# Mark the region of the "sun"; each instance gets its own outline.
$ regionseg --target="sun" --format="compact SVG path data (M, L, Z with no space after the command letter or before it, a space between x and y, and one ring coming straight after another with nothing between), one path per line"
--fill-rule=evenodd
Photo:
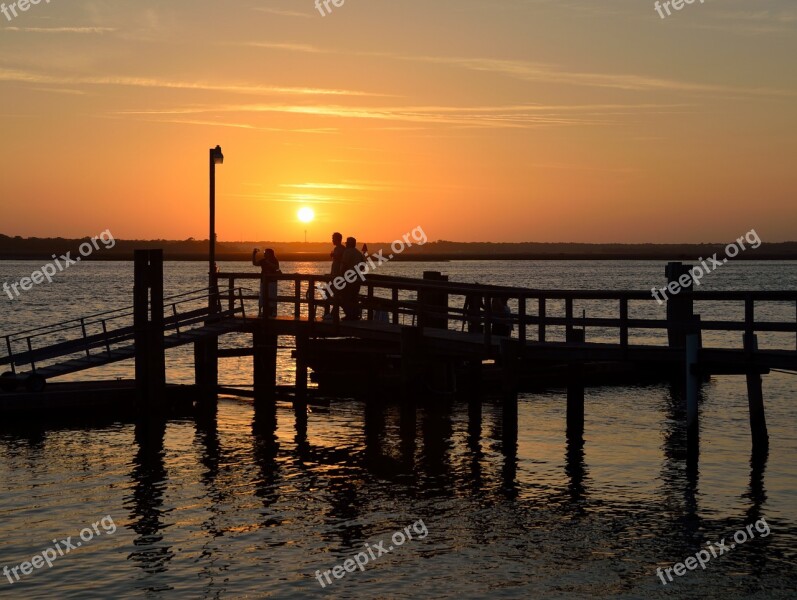
M299 220L304 223L308 223L312 221L315 215L313 210L308 207L300 208L297 214Z

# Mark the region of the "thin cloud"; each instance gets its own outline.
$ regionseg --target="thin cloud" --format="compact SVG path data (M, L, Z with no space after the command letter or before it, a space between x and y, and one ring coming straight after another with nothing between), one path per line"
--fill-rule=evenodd
M791 10L741 10L721 10L711 13L711 22L690 23L691 27L696 29L720 31L732 34L746 36L754 36L787 33L794 33L797 22L797 11Z
M272 127L263 127L245 123L225 122L206 120L178 119L146 119L145 122L206 126L235 128L269 132L290 133L332 134L340 132L337 128L308 128L292 129Z
M87 91L65 88L59 88L37 87L33 87L29 88L35 91L64 94L73 95L87 95Z
M33 72L8 69L0 69L0 82L4 81L40 84L69 85L98 85L173 89L220 92L253 95L259 94L266 95L289 95L312 96L320 95L343 96L382 96L367 92L351 90L302 87L292 87L264 86L256 84L214 84L206 82L191 82L142 77L120 76L56 76Z
M114 32L118 29L110 27L8 27L4 30L15 32L42 33L56 33L93 34L101 34Z
M254 7L253 10L259 12L281 16L291 17L298 18L313 18L314 15L307 13L282 9L274 8L258 7Z
M340 204L361 202L361 200L346 198L341 198L328 195L303 193L299 194L277 193L257 193L255 194L226 194L230 197L243 198L261 200L271 202L278 202L298 204L311 202L315 204Z
M303 189L338 190L359 191L383 191L395 188L395 186L368 184L342 183L302 183L300 184L282 184L279 186L284 188Z
M335 53L345 55L369 57L443 65L485 73L500 74L524 81L614 89L643 92L656 92L665 91L689 93L726 95L731 94L760 96L791 97L797 95L796 91L765 87L745 87L668 79L655 76L617 73L596 73L571 71L557 65L512 59L469 57L444 57L377 52L350 52L324 49L313 46L309 46L300 51L319 53ZM777 18L778 23L791 23L793 18L791 13L784 13ZM293 44L272 44L279 47L286 46L297 50L303 45Z
M665 91L724 94L733 93L738 94L776 96L795 96L797 92L772 88L749 88L716 84L697 83L640 75L576 72L563 70L551 65L518 60L503 59L420 56L388 54L384 56L410 61L449 65L480 72L500 73L520 80L617 89L629 91Z
M619 173L629 173L638 172L639 169L623 167L604 167L578 164L558 163L532 163L528 167L549 170L570 170Z
M325 51L315 46L307 44L272 42L265 42L253 41L234 44L239 46L257 48L290 51L306 53L322 53Z
M570 71L558 65L511 59L471 57L444 57L376 52L350 52L325 49L312 45L272 42L243 42L243 46L268 48L300 52L334 54L369 57L443 65L485 73L498 74L529 82L546 83L614 89L639 92L654 92L665 91L702 94L773 96L789 97L797 95L796 91L765 87L746 87L698 82L692 82L646 75L615 73L597 73ZM748 32L765 33L778 25L761 24L762 15L733 15L732 19L742 19L746 17L755 22L748 26ZM785 13L777 17L765 16L774 23L793 23L791 13ZM723 27L720 25L705 25L706 28ZM739 27L737 23L729 27Z
M391 106L385 107L326 105L244 104L222 106L214 105L182 107L167 109L121 111L117 114L149 116L154 115L178 115L227 112L232 113L278 113L297 114L354 119L379 120L447 125L470 128L526 128L548 126L593 125L609 123L617 115L660 113L681 106L668 104L621 105L613 104L609 105L551 106L525 105L464 107L452 106Z

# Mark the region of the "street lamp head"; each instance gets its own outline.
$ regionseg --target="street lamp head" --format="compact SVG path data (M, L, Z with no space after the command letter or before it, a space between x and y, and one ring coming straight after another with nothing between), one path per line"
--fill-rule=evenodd
M214 164L223 164L224 156L223 156L221 147L218 145L213 149L211 150L211 154L212 160Z

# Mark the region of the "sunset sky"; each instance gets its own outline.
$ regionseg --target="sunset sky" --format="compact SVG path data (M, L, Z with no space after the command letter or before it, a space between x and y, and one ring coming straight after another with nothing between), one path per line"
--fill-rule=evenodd
M9 20L0 13L0 232L7 235L79 237L110 229L117 238L207 239L207 149L220 143L226 160L217 170L217 232L220 240L303 240L305 227L295 213L308 205L317 215L307 227L310 241L326 240L333 229L367 240L390 241L421 225L431 240L494 241L663 242L731 241L754 227L764 241L797 240L797 6L793 0L700 0L662 20L650 0L349 0L323 17L310 0L215 1L203 0L44 0Z

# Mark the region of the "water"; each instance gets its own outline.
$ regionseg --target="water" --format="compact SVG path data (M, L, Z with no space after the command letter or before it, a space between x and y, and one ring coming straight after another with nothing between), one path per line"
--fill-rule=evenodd
M116 530L109 534L101 523L82 546L12 583L0 576L0 596L12 598L186 597L191 598L437 598L732 597L793 598L797 593L795 438L795 376L774 372L763 379L771 446L766 464L752 464L744 377L715 377L703 388L700 471L688 473L684 458L685 433L673 393L667 384L587 390L584 445L566 443L564 391L522 395L518 408L519 434L515 450L501 442L501 407L489 401L484 407L481 439L469 438L467 408L456 403L450 410L420 410L415 437L401 434L397 409L368 418L361 402L339 401L312 410L306 437L297 434L289 405L279 405L277 432L259 427L250 404L237 398L220 401L217 421L172 420L162 428L110 422L84 426L3 426L0 430L0 566L12 568L70 535L75 543L82 529L110 515ZM663 264L655 262L456 262L448 263L390 263L382 272L415 276L428 269L444 271L452 280L550 288L645 289L662 284ZM133 270L130 263L85 263L73 268L54 283L38 286L13 303L3 298L2 333L129 304ZM730 263L703 280L705 289L797 289L797 264L783 263ZM770 528L768 537L753 529L756 537L663 586L655 570L669 566L763 518ZM414 538L323 589L315 577L376 544L393 545L392 535L409 527ZM203 287L203 264L166 263L167 294ZM176 349L169 354L169 381L190 382L193 374L190 356ZM249 360L222 360L222 383L249 383ZM31 262L0 262L0 280L16 280L41 265ZM770 319L794 317L794 304L762 307L760 315ZM94 377L132 376L130 363L112 364ZM280 382L292 381L288 347L280 351ZM283 264L283 271L320 272L324 264ZM632 307L639 314L662 317L654 302ZM770 346L793 347L794 338L763 339ZM241 264L222 265L222 270L250 270Z

